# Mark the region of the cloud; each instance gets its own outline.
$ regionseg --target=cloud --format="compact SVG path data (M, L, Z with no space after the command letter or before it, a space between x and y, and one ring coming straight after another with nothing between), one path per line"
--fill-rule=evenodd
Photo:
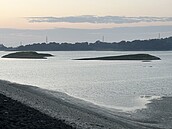
M87 15L83 15L81 16L77 16L61 17L29 17L25 18L31 23L33 23L38 22L36 23L42 22L55 23L59 22L76 23L88 23L99 24L103 23L107 24L112 23L120 24L125 23L131 23L148 22L172 22L172 17L133 17L117 16L103 16Z

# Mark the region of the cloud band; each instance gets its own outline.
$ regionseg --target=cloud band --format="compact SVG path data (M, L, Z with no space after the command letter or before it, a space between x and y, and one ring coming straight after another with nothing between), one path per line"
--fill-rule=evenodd
M148 22L172 22L172 17L133 17L117 16L101 16L87 15L83 15L81 16L77 16L61 17L27 17L26 19L31 23L36 23L34 22L41 23L39 22L56 23L60 22L75 23L88 23L99 24L103 23L108 24L113 23L118 24L127 23L131 23Z

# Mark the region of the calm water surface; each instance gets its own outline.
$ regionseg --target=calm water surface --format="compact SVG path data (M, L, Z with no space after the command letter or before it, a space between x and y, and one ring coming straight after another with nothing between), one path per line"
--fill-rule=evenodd
M100 51L96 52L47 52L56 55L46 60L22 59L0 59L0 79L25 84L34 85L46 89L58 91L66 93L72 96L86 100L94 103L100 105L105 106L110 108L131 110L129 109L136 109L144 106L144 105L150 97L148 96L172 96L172 51L162 52L154 51L156 52L124 52ZM83 61L71 60L73 59L85 57L91 57L116 55L127 54L134 54L136 53L146 53L154 55L159 57L163 60L159 61L146 62L138 61ZM1 56L10 52L0 52L0 56Z

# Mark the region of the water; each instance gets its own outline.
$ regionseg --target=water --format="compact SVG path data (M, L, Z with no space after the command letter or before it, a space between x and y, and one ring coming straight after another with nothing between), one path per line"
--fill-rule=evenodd
M172 51L161 52L157 51L151 52L116 52L108 51L80 52L47 52L56 55L46 60L22 59L0 59L0 79L19 83L23 84L27 84L37 86L46 89L58 91L63 92L75 97L103 106L114 109L131 110L145 107L145 103L152 97L161 96L172 96ZM72 60L77 58L115 55L128 54L133 54L135 53L146 53L154 55L159 57L163 60L159 61L146 62L138 61L86 61ZM1 56L10 52L0 52L0 56Z

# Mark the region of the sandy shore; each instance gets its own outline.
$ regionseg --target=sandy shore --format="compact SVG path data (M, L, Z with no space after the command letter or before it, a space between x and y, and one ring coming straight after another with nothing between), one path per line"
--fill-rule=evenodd
M160 128L164 129L168 129L172 128L172 98L162 98L158 100L152 100L152 103L148 104L146 109L141 109L134 112L127 112L129 113L115 111L111 111L107 109L97 106L91 103L80 100L69 96L63 93L45 90L37 87L22 85L5 81L0 81L0 93L24 104L35 109L36 109L45 114L63 121L68 125L75 127L78 129L156 129Z

